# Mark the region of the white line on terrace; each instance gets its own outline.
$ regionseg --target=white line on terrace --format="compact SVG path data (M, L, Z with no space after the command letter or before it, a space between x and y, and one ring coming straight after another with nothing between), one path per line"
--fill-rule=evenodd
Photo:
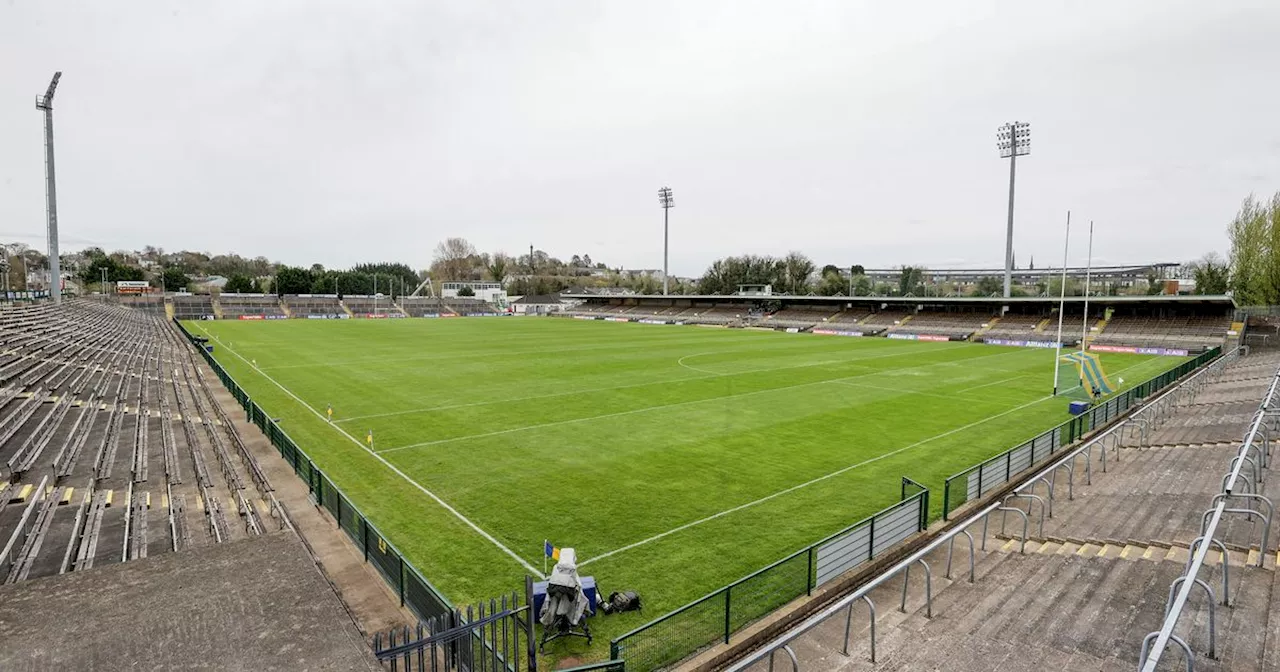
M518 562L522 567L540 578L543 574L535 567L431 491L410 477L398 468L366 446L358 439L335 425L330 425L338 432L369 453L386 467L435 501L457 518ZM254 369L257 373L276 386L327 424L325 416L284 386L250 362L233 349L225 345L202 326L196 324L205 334L216 341L226 350Z

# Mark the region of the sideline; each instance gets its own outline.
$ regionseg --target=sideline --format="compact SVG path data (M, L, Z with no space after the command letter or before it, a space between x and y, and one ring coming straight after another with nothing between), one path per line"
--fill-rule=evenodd
M433 492L414 480L398 468L366 446L358 439L339 427L328 423L324 415L238 353L197 323L197 327L222 347L252 368L261 376L276 386L320 419L367 452L393 472L428 496L460 520L519 563L523 567L536 576L545 577L542 572L450 505Z

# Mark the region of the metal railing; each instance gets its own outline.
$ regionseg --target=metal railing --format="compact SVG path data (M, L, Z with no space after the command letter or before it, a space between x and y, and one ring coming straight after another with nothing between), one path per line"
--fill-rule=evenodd
M1091 464L1094 448L1104 455L1109 447L1119 445L1119 438L1125 432L1152 422L1142 416L1160 413L1167 418L1170 413L1166 409L1186 399L1183 388L1201 389L1206 379L1238 356L1238 351L1232 351L1148 402L1133 414L1045 464L1031 470L1009 494L996 501L983 504L958 520L947 530L923 547L879 574L854 591L727 668L727 672L741 672L762 661L772 662L776 651L783 651L791 661L793 671L798 672L800 664L791 646L794 641L832 618L843 615L845 619L842 653L848 656L854 606L864 602L869 608L870 660L876 662L875 630L876 609L869 593L901 574L904 580L903 598L899 608L905 610L906 585L909 580L909 569L916 564L926 568L926 618L932 618L932 598L927 556L947 545L946 576L950 578L955 539L963 534L969 542L970 582L974 581L974 539L968 528L979 522L983 523L982 545L986 540L986 528L992 513L1015 514L1022 518L1021 547L1018 552L1024 552L1030 525L1029 512L1008 505L1010 499L1031 496L1039 483L1053 484L1059 471L1066 471L1070 483L1078 458L1084 458L1086 465ZM1047 500L1052 501L1052 490Z
M948 520L955 509L966 502L976 500L994 490L1001 488L1016 476L1026 471L1092 432L1121 416L1147 398L1218 358L1221 352L1221 348L1215 348L1116 395L1063 423L1017 446L947 478L943 490L943 518Z
M1214 496L1212 507L1205 512L1199 537L1192 542L1192 553L1184 573L1171 586L1165 617L1160 630L1147 634L1141 645L1139 663L1140 672L1154 672L1167 646L1172 643L1182 650L1186 671L1194 670L1193 651L1186 641L1174 634L1192 591L1198 587L1204 590L1208 598L1209 615L1208 656L1216 659L1215 596L1208 583L1198 577L1207 557L1217 545L1222 553L1224 606L1229 604L1229 570L1225 546L1216 537L1221 520L1226 514L1261 515L1264 523L1257 565L1262 566L1263 558L1267 553L1268 536L1273 508L1270 500L1260 494L1261 469L1269 466L1271 424L1274 419L1270 411L1280 389L1280 369L1279 367L1244 437L1244 441L1223 479L1222 491ZM1249 506L1245 508L1231 507L1228 501L1233 498L1244 499ZM1253 472L1242 472L1246 462L1252 462ZM1265 507L1265 512L1251 507L1255 502ZM1249 492L1240 492L1241 485Z
M423 621L450 613L454 610L453 604L420 573L403 555L332 482L261 407L257 404L204 347L202 341L188 332L175 317L174 323L182 334L193 344L222 383L245 411L247 419L259 427L284 459L293 467L295 474L307 484L314 502L328 511L340 527L363 553L365 561L371 563L399 597L401 606L406 606Z
M928 527L929 490L905 477L902 483L902 501L755 572L618 637L611 641L611 659L625 661L628 669L646 671L667 666L719 641L728 643L732 634L797 598L810 594L816 588L863 564L881 556L904 540ZM907 496L908 489L918 490Z

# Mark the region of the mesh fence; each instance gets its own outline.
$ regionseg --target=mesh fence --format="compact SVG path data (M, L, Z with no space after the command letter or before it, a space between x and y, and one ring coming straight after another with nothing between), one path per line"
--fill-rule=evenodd
M923 528L928 506L928 490L922 490L899 503L697 600L613 640L610 658L624 661L628 670L645 671L665 667L717 642L728 642L732 634L844 572L872 559Z
M273 446L307 486L317 502L334 517L340 527L365 555L367 561L371 563L400 597L402 603L424 620L451 613L454 607L445 596L425 579L417 569L407 562L395 546L383 536L276 423L235 381L202 345L201 340L191 335L181 323L175 319L178 329L195 345L207 364L246 412L248 420L260 428Z

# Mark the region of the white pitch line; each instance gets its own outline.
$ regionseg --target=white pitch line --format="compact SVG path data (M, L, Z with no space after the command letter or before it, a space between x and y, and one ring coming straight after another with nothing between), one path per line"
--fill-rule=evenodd
M327 422L325 416L295 394L234 350L224 344L201 325L197 325L205 334L219 343L225 349L230 352L319 418L358 446L366 451L390 470L428 496L464 523L518 562L526 569L537 576L542 577L542 572L465 516L434 493L410 477L394 465L363 444L360 440L338 427Z
M1034 374L1024 374L1022 375L1016 376L969 388L963 391L965 392L969 392L987 387L1009 382L1015 380L1028 377Z
M770 388L740 393L639 408L611 413L511 428L485 433L468 435L417 443L375 451L380 455L410 449L503 435L526 431L566 425L624 416L697 404L732 399L831 383L856 378L900 372L953 363L948 361L903 368L877 371L845 377ZM1015 353L1004 352L992 355L970 358L966 361L1005 356Z
M779 491L758 499L680 526L639 541L579 562L580 567L592 562L638 547L719 518L760 504L859 468L956 433L974 427L1053 398L1051 395L1036 400L920 441L882 454Z

